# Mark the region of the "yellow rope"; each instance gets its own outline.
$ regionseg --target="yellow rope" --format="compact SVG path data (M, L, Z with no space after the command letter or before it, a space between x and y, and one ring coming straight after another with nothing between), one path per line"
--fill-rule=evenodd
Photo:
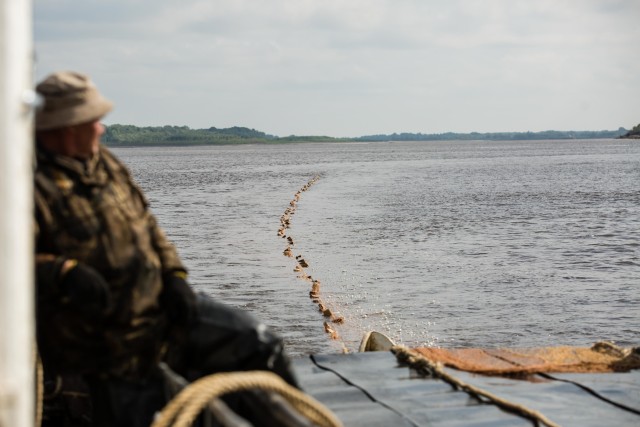
M441 364L432 361L423 356L411 351L403 346L394 346L391 350L400 362L408 364L412 368L424 375L436 377L441 379L447 382L456 388L460 389L472 395L484 397L493 403L507 410L537 421L549 427L559 427L559 425L550 420L540 412L526 407L526 406L514 403L499 397L487 391L466 383L444 371Z
M263 371L246 371L248 372L219 373L202 378L187 386L171 401L165 407L156 418L151 427L186 427L192 424L198 415L211 400L224 394L253 389L257 389L279 393L283 397L299 412L320 427L342 427L341 421L331 412L319 402L286 383L274 373Z
M35 382L36 390L35 413L35 419L34 423L35 427L39 427L42 425L43 413L44 387L44 377L42 361L36 343L34 343L34 350L33 350L35 362L34 361L35 369Z

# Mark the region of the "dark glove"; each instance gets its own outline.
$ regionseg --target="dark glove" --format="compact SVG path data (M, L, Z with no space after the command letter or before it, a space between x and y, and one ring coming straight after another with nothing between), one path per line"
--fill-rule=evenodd
M112 297L108 284L101 274L93 268L84 264L77 264L64 275L59 282L58 287L62 298L81 313L93 316L106 314L112 309Z
M186 280L186 273L178 271L164 275L163 290L160 296L161 302L163 306L166 310L170 320L175 323L182 326L188 326L194 324L197 318L197 303L195 294Z

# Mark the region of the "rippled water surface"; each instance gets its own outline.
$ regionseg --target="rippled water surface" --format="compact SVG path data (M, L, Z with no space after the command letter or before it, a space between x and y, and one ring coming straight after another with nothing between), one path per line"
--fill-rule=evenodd
M290 354L324 353L356 349L364 331L379 330L408 345L433 345L447 347L504 346L587 345L606 338L622 345L640 345L640 142L623 140L573 140L569 141L342 143L169 148L122 148L113 150L126 162L149 197L155 215L182 255L194 287L231 305L245 308L284 335ZM310 264L303 272L321 282L321 301L345 322L341 324L330 323L340 337L331 340L323 326L325 319L309 296L311 282L298 277L296 260L282 255L288 241L277 235L281 218L296 193L316 175L320 179L300 195L286 235L293 239L292 252Z

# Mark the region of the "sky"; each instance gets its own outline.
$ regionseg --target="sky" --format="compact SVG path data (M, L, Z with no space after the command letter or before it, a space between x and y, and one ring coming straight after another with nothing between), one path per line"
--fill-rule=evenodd
M395 133L498 132L560 130L615 130L622 126L628 129L640 123L640 0L34 0L35 78L39 80L57 70L74 70L88 74L115 107L103 122L144 126L176 125L197 128L244 126L278 136L299 135L321 135L345 137Z

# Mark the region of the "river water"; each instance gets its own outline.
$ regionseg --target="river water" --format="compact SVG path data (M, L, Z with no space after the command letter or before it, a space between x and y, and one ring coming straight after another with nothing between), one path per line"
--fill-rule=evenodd
M362 334L376 329L409 346L476 347L571 345L587 346L604 338L622 345L640 345L640 142L627 140L565 140L561 141L477 141L304 144L162 148L119 148L113 150L128 166L150 200L152 211L180 252L195 288L231 305L244 308L278 331L285 339L290 355L357 350ZM345 322L331 323L309 297L313 279L320 281L320 301ZM285 235L294 241L292 246L278 234L283 216L298 192L298 199ZM303 258L309 266L296 273L296 256ZM336 333L333 340L322 325L326 321ZM282 255L289 246L294 257ZM299 191L316 176L306 191Z

